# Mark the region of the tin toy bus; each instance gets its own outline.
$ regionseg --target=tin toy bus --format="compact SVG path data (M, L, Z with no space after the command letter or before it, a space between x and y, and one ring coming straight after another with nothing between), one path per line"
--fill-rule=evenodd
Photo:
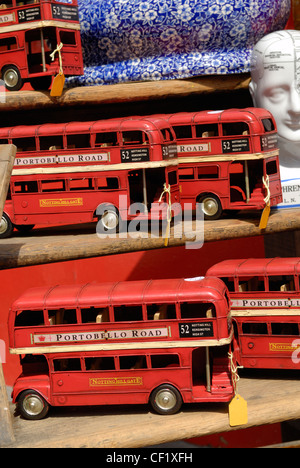
M10 127L0 129L0 142L12 142L18 148L11 179L10 190L5 205L0 228L0 238L9 237L15 227L21 231L29 230L35 225L79 224L98 220L97 232L115 232L124 223L139 215L139 219L167 219L171 205L180 210L180 200L176 141L172 129L166 121L160 118L142 118L137 120L127 119L113 119L104 121ZM134 209L139 204L139 213Z
M83 75L83 63L77 0L17 0L1 0L0 11L0 65L1 75L7 90L18 91L28 80L34 89L46 89L50 87L53 76L63 71L64 75Z
M218 219L224 210L263 210L268 204L273 207L282 201L281 181L280 180L276 123L271 115L267 110L256 108L230 109L222 111L203 111L195 113L179 113L166 116L175 131L178 144L179 172L180 185L182 189L181 198L182 204L191 203L194 210L197 202L201 204L205 219Z
M232 326L227 288L218 278L200 278L191 280L186 279L128 282L112 284L91 284L83 286L58 286L51 289L40 288L29 290L14 303L11 309L9 320L10 352L20 355L23 372L14 385L13 401L17 402L22 415L28 419L39 419L45 416L50 406L122 404L151 404L155 411L162 414L172 414L178 411L183 403L214 401L230 402L234 393L228 350L232 337Z
M208 270L207 274L217 276L223 280L229 288L232 305L232 314L234 325L234 337L233 344L236 361L242 366L249 368L266 368L299 369L300 343L300 291L299 286L300 258L268 258L266 259L250 259L226 260L215 265Z

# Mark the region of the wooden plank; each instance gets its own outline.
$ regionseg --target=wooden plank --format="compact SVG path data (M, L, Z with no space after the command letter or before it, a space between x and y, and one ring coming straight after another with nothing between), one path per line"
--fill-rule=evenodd
M228 422L228 404L194 404L184 405L180 413L170 416L162 416L152 413L147 406L136 406L76 408L52 408L48 418L40 421L23 421L19 416L14 418L14 427L17 440L10 447L55 448L83 447L88 448L136 448L190 438L255 426L300 418L300 390L297 375L284 371L268 372L252 371L241 378L238 388L239 392L248 402L248 425L231 428Z
M15 441L13 429L11 410L9 405L6 387L3 372L2 364L0 355L0 447L11 444Z
M173 97L181 97L206 93L212 93L216 91L230 91L242 89L248 89L250 79L249 74L239 74L237 75L211 76L205 76L190 79L127 83L108 85L71 88L64 91L61 97L57 98L51 97L49 92L27 91L22 91L6 93L5 98L5 102L0 103L0 109L8 111L17 110L26 110L72 106L102 105L106 104L143 101L149 101L157 99L165 99Z
M43 229L37 230L29 237L22 237L17 232L15 237L0 240L0 268L4 269L86 258L118 254L122 253L165 248L183 246L197 238L195 224L190 228L185 226L180 228L183 235L177 234L178 225L172 227L168 247L165 247L165 241L164 237L152 238L148 232L141 233L131 234L132 237L122 238L118 236L114 238L99 239L95 232L97 224L93 224L86 227L86 231L75 226L62 229ZM243 215L238 219L223 219L216 221L205 221L204 226L204 242L211 242L228 239L268 235L279 232L300 230L300 209L287 209L272 212L266 229L262 231L259 227L259 215L249 219ZM201 238L198 231L197 236Z

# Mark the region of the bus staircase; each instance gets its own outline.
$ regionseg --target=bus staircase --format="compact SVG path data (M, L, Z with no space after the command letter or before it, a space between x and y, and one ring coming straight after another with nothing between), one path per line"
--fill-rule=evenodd
M221 394L228 393L232 394L232 384L229 365L228 357L224 357L220 358L215 358L213 363L213 367L211 385L211 392L214 394L223 393Z
M247 203L250 205L256 206L259 205L263 202L264 198L264 187L262 182L257 182L250 194L250 197ZM241 187L237 186L232 186L230 187L231 191L231 206L232 206L236 205L238 209L239 204L240 206L244 206L246 201L246 196L244 191Z

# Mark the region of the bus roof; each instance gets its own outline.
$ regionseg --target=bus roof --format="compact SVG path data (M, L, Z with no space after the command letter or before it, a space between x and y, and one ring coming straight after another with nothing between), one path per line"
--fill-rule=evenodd
M42 287L29 289L14 302L12 306L12 310L31 310L52 309L99 306L104 307L108 305L139 304L146 303L150 304L174 302L175 301L185 301L188 297L190 301L210 302L222 299L226 290L225 284L217 278L201 278L197 279L172 279L132 281L113 283L98 283L94 282L83 285L58 285L51 288Z
M275 276L298 274L300 273L300 257L282 258L278 257L278 258L238 259L226 260L216 264L209 269L206 274L209 275L221 277L248 276L277 275Z
M137 130L152 131L159 130L163 128L170 128L170 125L167 120L162 116L150 116L146 117L129 117L95 121L81 122L57 123L48 123L28 126L24 125L13 127L8 127L0 128L0 139L9 138L19 138L39 136L56 135L61 135L67 133L90 133L120 131Z
M275 123L273 117L271 113L265 109L259 108L250 107L242 109L235 109L237 108L216 111L214 110L201 111L192 113L193 112L188 112L172 114L167 115L166 117L171 125L180 124L182 125L190 123L198 124L207 123L217 123L239 121L257 122L257 119L272 119L275 127Z

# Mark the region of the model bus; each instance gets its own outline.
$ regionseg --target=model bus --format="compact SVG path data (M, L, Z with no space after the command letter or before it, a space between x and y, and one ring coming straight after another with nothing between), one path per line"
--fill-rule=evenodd
M21 89L23 83L29 81L33 89L49 89L53 75L60 73L62 67L64 75L83 75L83 63L77 0L28 0L1 0L0 11L0 67L2 79L7 90L14 91Z
M233 347L236 360L240 365L249 368L266 368L299 369L300 341L300 289L299 285L300 263L300 258L261 258L257 259L242 259L226 260L215 265L208 270L207 275L217 276L223 280L229 289L232 305L232 314L234 325L234 332Z
M10 190L4 208L0 230L0 238L9 237L15 227L20 230L31 229L35 224L44 225L77 224L99 220L97 227L98 231L112 232L117 230L121 224L139 215L139 219L165 219L168 215L170 205L180 206L176 141L171 126L162 118L141 118L139 119L117 119L89 122L81 122L12 127L0 129L0 142L4 144L10 142L18 148L11 179ZM137 203L140 211L135 209Z
M122 404L144 404L150 402L155 410L162 414L171 414L179 410L182 402L227 402L232 399L234 391L228 352L232 336L232 326L227 288L218 278L198 278L193 280L185 279L127 282L112 284L92 284L81 286L59 286L47 289L40 288L28 290L12 306L9 319L10 352L20 355L23 372L14 385L13 398L25 419L39 419L45 416L50 406Z
M193 113L178 113L165 116L175 131L178 144L179 172L180 185L182 189L181 196L182 204L191 203L194 210L198 202L204 214L204 219L218 219L224 210L263 210L267 204L274 206L282 201L281 181L280 180L276 123L273 117L267 110L256 108L230 109L222 111L204 111Z

